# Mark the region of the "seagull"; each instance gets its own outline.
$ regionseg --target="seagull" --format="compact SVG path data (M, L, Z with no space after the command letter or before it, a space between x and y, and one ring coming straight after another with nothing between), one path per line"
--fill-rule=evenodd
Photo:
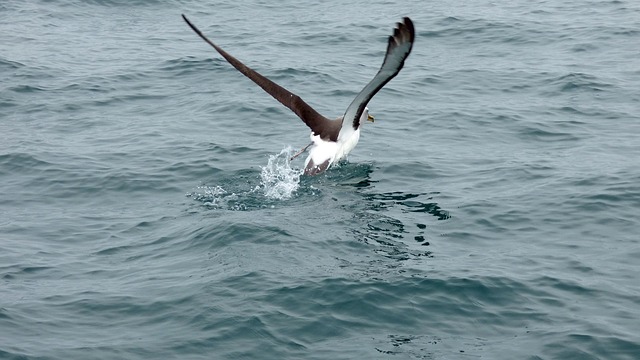
M370 115L367 105L374 95L386 84L399 73L412 49L415 38L415 32L413 23L410 18L404 17L402 21L397 23L393 33L388 39L388 44L383 63L374 78L364 87L347 108L343 116L332 120L320 114L298 96L253 70L212 42L182 13L183 19L197 35L210 45L236 69L259 86L270 95L295 113L311 130L310 138L312 142L296 154L292 159L298 156L311 146L305 165L304 174L312 176L322 173L332 165L345 158L355 147L359 141L361 125L366 121L374 122L374 117Z

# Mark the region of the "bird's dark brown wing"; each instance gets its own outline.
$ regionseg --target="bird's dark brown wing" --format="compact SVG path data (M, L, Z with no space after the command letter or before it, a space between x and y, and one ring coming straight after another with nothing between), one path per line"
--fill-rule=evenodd
M330 137L329 131L335 131L335 126L331 126L331 121L320 114L298 96L272 81L250 68L215 44L204 35L196 26L195 27L183 13L182 17L195 33L199 35L202 39L210 45L228 61L235 68L259 86L270 95L295 113L316 135L320 135L324 138Z
M382 65L379 71L371 81L365 86L348 107L343 117L342 129L340 136L343 136L343 132L348 133L357 129L359 125L359 120L366 106L373 96L387 83L399 73L403 66L405 60L411 52L415 37L415 30L413 24L409 17L404 17L403 22L398 23L394 31L393 35L389 36L386 54Z

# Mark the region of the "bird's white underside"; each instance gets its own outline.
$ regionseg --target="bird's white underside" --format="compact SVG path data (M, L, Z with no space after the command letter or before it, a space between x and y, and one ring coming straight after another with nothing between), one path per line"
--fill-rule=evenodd
M342 139L338 142L328 141L321 139L319 135L314 135L313 132L310 136L311 140L314 144L305 162L305 168L312 160L315 165L322 164L328 160L329 162L329 166L345 158L355 147L359 141L360 133L360 129L351 132L350 136L346 139Z
M318 166L328 161L328 167L341 160L346 158L349 153L354 149L358 142L360 137L360 131L362 126L367 120L369 116L369 110L366 106L359 120L360 125L356 130L350 122L348 125L343 124L339 133L337 141L323 140L320 135L314 135L313 131L310 136L313 145L305 162L305 169L311 163Z

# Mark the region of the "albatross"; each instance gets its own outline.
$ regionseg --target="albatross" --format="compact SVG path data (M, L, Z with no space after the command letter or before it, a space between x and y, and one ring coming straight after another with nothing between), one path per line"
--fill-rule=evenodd
M311 146L305 164L304 175L316 175L323 172L332 165L345 158L355 147L359 140L360 134L360 128L365 121L373 122L374 118L369 113L367 105L374 95L386 84L399 73L412 49L415 37L414 25L409 17L404 17L402 21L397 23L392 35L388 39L387 50L381 67L374 77L359 93L347 108L343 115L336 119L329 119L320 114L298 96L247 66L207 38L183 13L183 19L197 35L210 45L236 69L259 86L270 95L295 113L311 130L310 138L312 142L301 150L294 158Z

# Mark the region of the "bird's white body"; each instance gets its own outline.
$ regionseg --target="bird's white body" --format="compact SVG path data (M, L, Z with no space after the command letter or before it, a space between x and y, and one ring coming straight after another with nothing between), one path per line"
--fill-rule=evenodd
M360 126L355 130L351 124L343 124L338 137L337 141L324 140L318 135L314 135L313 131L310 136L313 145L305 162L305 169L310 163L318 165L328 162L327 167L341 160L346 158L349 153L355 148L359 140L361 126L368 119L370 119L368 108L365 108L360 118Z
M351 136L341 142L337 142L322 140L319 135L315 135L311 133L310 138L314 145L310 150L309 155L305 162L305 168L311 161L315 164L322 164L327 161L329 162L329 166L347 157L347 156L355 147L359 141L360 133L360 129L353 131Z

